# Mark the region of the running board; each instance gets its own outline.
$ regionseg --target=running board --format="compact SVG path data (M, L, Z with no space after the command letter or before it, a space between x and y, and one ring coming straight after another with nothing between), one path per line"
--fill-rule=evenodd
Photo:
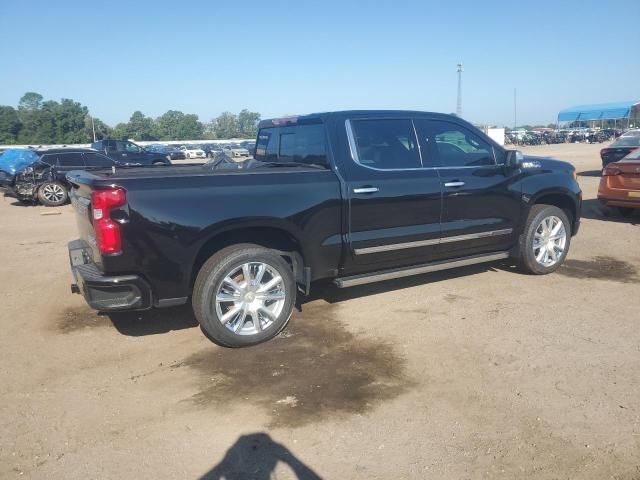
M335 279L334 282L339 288L344 288L409 276L444 270L505 259L510 256L508 252L496 252L485 254L429 263L421 265L394 269L384 270L376 272Z

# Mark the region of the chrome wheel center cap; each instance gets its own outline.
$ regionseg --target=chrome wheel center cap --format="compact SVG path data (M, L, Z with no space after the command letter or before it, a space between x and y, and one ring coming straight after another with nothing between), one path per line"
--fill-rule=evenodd
M249 303L253 302L254 301L256 296L254 292L248 292L245 296L245 301Z

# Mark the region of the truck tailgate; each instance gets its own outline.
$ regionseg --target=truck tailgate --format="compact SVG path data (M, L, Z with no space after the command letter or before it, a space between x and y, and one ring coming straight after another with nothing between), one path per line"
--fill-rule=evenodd
M76 172L70 172L67 176L67 180L71 183L72 187L69 193L70 201L75 211L78 230L81 239L85 241L87 245L91 249L93 260L97 265L101 265L101 255L97 247L92 218L91 195L93 190L90 176L80 175Z

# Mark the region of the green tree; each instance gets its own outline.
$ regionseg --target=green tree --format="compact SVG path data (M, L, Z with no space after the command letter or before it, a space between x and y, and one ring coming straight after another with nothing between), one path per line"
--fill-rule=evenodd
M11 106L0 106L0 144L15 144L21 127L21 123L18 116L18 112Z
M255 138L257 134L257 126L260 119L260 114L257 112L253 112L243 109L238 115L238 122L239 136L242 138Z
M42 106L43 96L35 92L28 92L23 95L19 101L18 108L20 110L25 110L30 111L37 110Z
M111 137L117 139L129 138L128 137L128 124L123 123L119 123L112 129L111 133Z
M161 140L173 140L177 139L179 125L184 117L183 113L179 111L170 110L156 119L156 131Z
M77 143L83 143L88 141L84 130L85 120L88 114L88 108L70 99L62 99L54 111L55 116L54 120L56 128L56 143L64 143L68 144Z
M185 114L182 118L178 126L177 136L176 139L179 140L198 140L202 138L204 130L203 124L199 121L198 116L194 114Z
M112 129L102 121L99 118L93 117L93 126L92 123L92 118L89 114L85 118L84 130L84 134L88 142L93 142L93 130L95 127L95 132L96 140L100 140L106 138L112 137Z
M140 140L153 140L157 139L155 129L154 119L145 116L141 111L137 111L132 114L127 125L127 133L129 138Z
M214 120L214 131L217 138L222 139L237 138L240 134L240 128L238 118L236 115L230 112L224 112Z
M33 92L27 92L20 98L18 105L18 116L22 126L17 139L19 143L37 143L38 132L40 125L40 110L43 98L40 94Z

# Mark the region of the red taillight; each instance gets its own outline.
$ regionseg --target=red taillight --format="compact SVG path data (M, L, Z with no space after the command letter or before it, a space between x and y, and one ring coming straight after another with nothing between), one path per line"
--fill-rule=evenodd
M111 189L94 191L91 198L93 221L97 246L101 253L106 254L112 254L121 252L121 244L120 225L110 218L112 209L126 204L126 194L124 190L119 188L113 188Z
M602 176L615 176L621 174L622 172L618 167L613 165L609 165L603 169Z

